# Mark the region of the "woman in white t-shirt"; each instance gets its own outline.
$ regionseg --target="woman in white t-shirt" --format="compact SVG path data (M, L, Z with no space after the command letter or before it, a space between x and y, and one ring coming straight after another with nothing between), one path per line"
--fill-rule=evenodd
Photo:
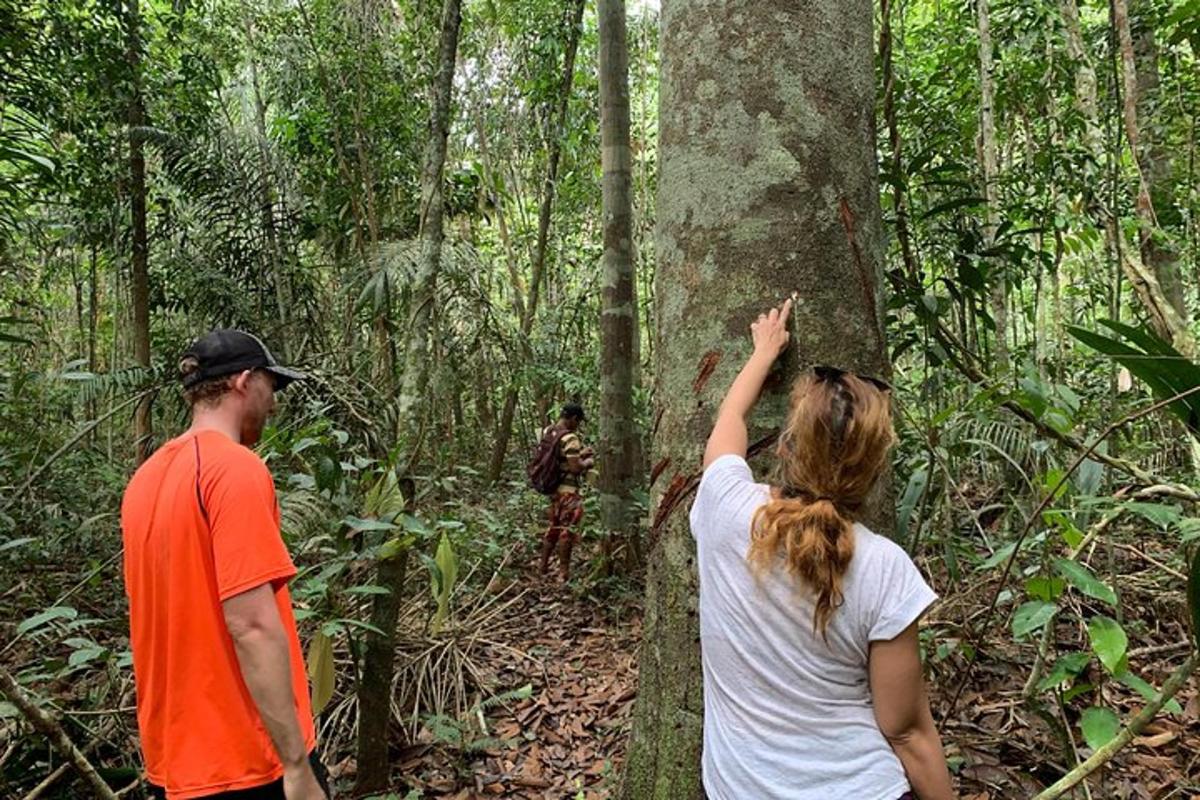
M948 800L954 793L924 687L915 622L936 598L903 549L854 520L886 462L893 440L887 384L828 367L800 377L792 390L788 420L778 442L775 485L756 483L745 460L747 443L746 419L777 356L787 347L790 300L751 325L754 351L724 399L704 455L705 471L689 518L697 542L705 700L703 775L706 794L713 800L843 800Z

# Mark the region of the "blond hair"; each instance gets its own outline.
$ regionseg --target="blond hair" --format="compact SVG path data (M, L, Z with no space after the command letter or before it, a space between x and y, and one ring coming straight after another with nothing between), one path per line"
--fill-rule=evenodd
M753 519L748 559L755 572L761 574L774 568L782 555L788 570L815 599L813 626L824 637L833 612L843 603L842 582L854 553L853 523L884 467L894 438L888 393L851 373L840 373L835 377L801 376L793 386L787 423L778 443L775 482L779 493L757 510Z

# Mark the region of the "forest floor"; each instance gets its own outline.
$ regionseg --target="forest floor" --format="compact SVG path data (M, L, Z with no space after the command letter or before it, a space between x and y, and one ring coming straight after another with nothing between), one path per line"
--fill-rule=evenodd
M469 798L503 797L596 800L613 797L623 763L636 690L641 617L635 586L595 595L584 578L567 586L536 576L531 548L518 546L514 561L528 566L507 572L505 584L490 589L505 600L490 627L503 634L474 651L484 697L528 686L528 691L469 715L457 744L424 724L410 744L393 754L394 797ZM1101 702L1125 719L1144 703L1135 691L1105 676L1095 661L1078 682L1088 682L1078 696L1058 704L1052 694L1040 693L1041 705L1028 704L1020 696L1037 644L1013 641L1005 603L980 637L984 613L997 586L996 570L949 579L943 557L918 559L941 597L924 622L932 703L963 800L1005 800L1030 797L1089 753L1078 732L1082 710ZM1115 539L1110 570L1118 576L1132 672L1159 687L1188 654L1182 575L1171 573L1179 555L1169 541L1130 533ZM1200 797L1200 681L1194 676L1178 694L1179 712L1162 714L1113 760L1090 791L1096 800L1162 800ZM136 765L136 734L129 673L105 670L82 680L65 679L41 684L57 708L118 708L99 728L85 710L71 715L70 733L106 765ZM1086 598L1067 600L1055 630L1058 654L1090 649L1083 619L1112 610ZM108 620L93 634L119 649L126 622L113 604L119 598L92 585L72 599L84 615ZM0 796L21 797L50 770L45 761L23 777L19 766L44 746L27 750L11 739L0 761L0 777L17 778L16 784L0 784ZM986 644L953 713L946 715L966 664L962 654L946 646L967 638L966 625ZM73 583L79 573L50 575L32 570L19 576L6 599ZM353 784L353 746L330 742L337 756L327 759L340 787ZM37 663L40 655L25 643L4 655L14 666ZM80 797L63 780L42 798ZM101 566L104 578L119 581L114 559ZM116 786L127 786L137 773L128 766ZM57 592L34 601L34 608L52 603ZM589 554L586 546L577 563L582 574ZM1108 562L1102 549L1093 560Z
M599 799L613 796L624 757L636 684L641 621L636 603L608 604L536 576L531 569L523 579L524 593L506 610L520 635L509 645L530 658L515 661L510 650L494 653L490 666L497 686L533 685L530 698L487 712L487 734L505 741L465 757L426 738L405 750L393 773L427 796L460 799L485 797ZM1078 716L1097 692L1124 718L1138 710L1143 700L1133 691L1094 672L1087 675L1098 687L1060 706L1043 693L1043 705L1032 705L1021 698L1035 645L1013 642L1002 612L951 717L945 716L962 675L963 659L954 655L931 665L931 699L962 800L1002 800L1031 797L1089 753L1078 732ZM1108 800L1159 800L1200 797L1200 687L1195 677L1177 695L1182 713L1161 715L1092 782L1091 796ZM1152 561L1170 560L1170 552L1157 552L1153 542L1120 553L1114 565L1122 575L1122 601L1128 623L1137 634L1129 652L1131 669L1158 687L1187 654L1181 591L1163 591L1162 572ZM978 625L996 581L950 583L943 573L933 579L944 598L928 613L926 627L944 641L968 619ZM1055 628L1059 652L1088 649L1086 631L1076 618Z
M426 796L459 799L480 797L597 799L611 797L620 774L637 682L637 649L641 631L640 613L625 601L607 602L592 596L579 596L577 584L565 586L555 578L540 578L532 568L522 579L515 602L508 605L495 627L520 632L501 648L487 648L475 659L484 667L489 684L498 688L531 686L530 696L490 708L470 735L481 738L482 746L464 748L444 746L427 726L393 763L393 773L408 790L415 789Z

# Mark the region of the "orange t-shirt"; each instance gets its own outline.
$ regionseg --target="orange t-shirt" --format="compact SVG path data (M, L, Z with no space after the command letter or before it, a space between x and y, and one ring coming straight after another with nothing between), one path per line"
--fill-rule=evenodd
M224 621L222 601L268 582L273 586L278 609L289 639L293 694L301 727L310 752L316 743L304 664L286 582L297 573L280 535L279 512L272 479L264 463L255 454L218 431L188 433L167 443L138 469L126 489L122 506L125 584L130 606L130 625L139 726L148 779L166 790L169 800L182 800L270 783L282 775L282 766L242 676L233 643Z

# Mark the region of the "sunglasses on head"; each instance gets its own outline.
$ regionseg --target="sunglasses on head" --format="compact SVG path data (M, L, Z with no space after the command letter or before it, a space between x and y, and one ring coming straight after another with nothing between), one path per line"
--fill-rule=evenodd
M884 380L871 376L827 365L815 365L812 367L814 375L821 381L837 382L844 376L849 374L872 385L881 392L892 392L892 386Z

